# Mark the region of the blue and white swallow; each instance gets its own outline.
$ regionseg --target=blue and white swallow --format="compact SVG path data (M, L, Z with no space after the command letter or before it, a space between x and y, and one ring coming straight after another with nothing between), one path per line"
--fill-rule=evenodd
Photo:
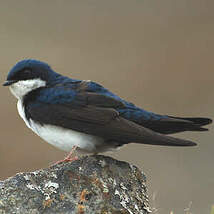
M96 82L90 81L72 79L55 72L47 63L32 59L27 59L19 62L11 69L3 86L9 86L12 93L18 100L17 106L19 114L29 128L47 142L60 149L66 151L70 151L75 147L79 152L90 153L98 153L108 151L132 142L142 144L169 146L195 146L196 143L186 140L168 136L170 134L186 131L204 131L208 130L204 125L210 124L212 120L208 118L194 117L176 117L157 114L150 112L138 107L114 94Z

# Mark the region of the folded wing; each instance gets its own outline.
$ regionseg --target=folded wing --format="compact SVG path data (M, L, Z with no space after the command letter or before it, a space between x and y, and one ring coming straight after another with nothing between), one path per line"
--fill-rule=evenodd
M103 138L107 141L119 142L120 144L124 144L132 142L147 144L157 145L172 146L192 146L197 145L190 141L185 140L167 136L157 133L149 129L143 127L133 122L121 117L117 111L113 108L107 107L109 108L89 104L90 102L85 105L80 105L69 103L64 104L60 103L54 103L50 102L48 103L41 100L37 100L37 102L31 100L31 101L25 103L26 112L26 117L35 121L43 125L48 124L52 125L59 126L92 135L98 136Z

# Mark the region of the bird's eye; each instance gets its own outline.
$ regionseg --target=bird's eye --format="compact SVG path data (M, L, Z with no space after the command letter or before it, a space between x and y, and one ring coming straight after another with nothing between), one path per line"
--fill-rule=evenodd
M30 79L32 75L32 70L27 68L26 68L22 70L21 70L19 74L19 79L26 80L26 79Z
M29 69L24 69L24 73L26 74L30 74L31 72L31 70Z

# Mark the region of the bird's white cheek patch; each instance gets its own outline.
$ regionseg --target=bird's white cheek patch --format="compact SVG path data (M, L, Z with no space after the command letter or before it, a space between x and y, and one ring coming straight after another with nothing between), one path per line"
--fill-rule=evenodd
M9 87L12 94L18 99L22 99L26 94L35 89L42 87L46 85L46 82L40 79L33 79L31 80L21 80L13 84Z

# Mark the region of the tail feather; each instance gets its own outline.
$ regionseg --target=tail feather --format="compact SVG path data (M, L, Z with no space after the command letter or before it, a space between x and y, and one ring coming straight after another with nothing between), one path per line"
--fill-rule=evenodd
M196 117L178 117L168 116L171 118L180 119L184 120L189 121L200 126L208 125L208 124L212 123L212 119L208 118Z
M122 144L126 144L132 142L133 142L141 144L158 145L165 146L194 146L197 144L191 141L177 138L166 135L159 133L156 132L131 121L125 119L121 117L120 117L116 120L115 120L108 125L108 130L110 134L110 140L114 142L122 142Z
M154 121L156 120L149 121L143 124L144 126L156 132L164 134L171 134L186 131L207 131L208 129L201 126L203 126L212 123L212 120L208 118L202 118L196 117L198 118L184 117L178 117L168 116L163 118L162 118L159 120Z

